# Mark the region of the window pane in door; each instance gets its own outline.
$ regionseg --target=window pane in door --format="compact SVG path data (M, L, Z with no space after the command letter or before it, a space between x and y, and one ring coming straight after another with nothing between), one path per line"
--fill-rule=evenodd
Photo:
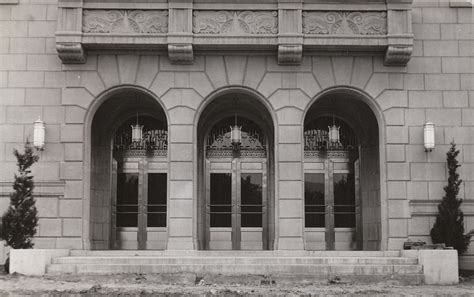
M325 193L324 173L306 173L305 176L305 227L310 228L325 227Z
M262 174L258 173L241 173L241 205L240 209L241 213L241 227L262 227L262 211L263 207L262 202Z
M335 227L355 227L355 190L354 173L340 173L338 174L334 174L334 209Z
M210 227L232 227L232 175L229 173L211 173L210 184Z
M167 196L167 177L166 173L148 173L148 179L147 220L147 227L166 227Z
M117 208L116 227L138 227L138 174L134 173L119 173L117 176Z

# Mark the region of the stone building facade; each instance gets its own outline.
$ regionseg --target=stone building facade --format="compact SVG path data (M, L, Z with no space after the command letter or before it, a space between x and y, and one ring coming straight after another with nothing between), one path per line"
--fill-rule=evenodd
M472 1L437 0L380 0L352 1L324 0L212 1L184 1L0 0L0 211L6 210L15 167L12 150L32 138L33 122L40 117L46 124L46 143L33 169L40 220L35 246L42 248L100 249L192 249L399 250L407 239L431 241L429 235L447 179L445 156L452 139L459 145L466 231L474 228L474 34ZM424 150L423 127L426 122L435 123L435 149L429 153ZM242 127L240 145L232 142L231 126ZM131 126L143 126L141 141L132 141Z

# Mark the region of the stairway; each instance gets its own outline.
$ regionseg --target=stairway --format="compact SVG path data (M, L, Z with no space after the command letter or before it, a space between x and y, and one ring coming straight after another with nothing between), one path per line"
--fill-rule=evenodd
M388 280L396 280L406 284L419 284L423 282L423 269L416 258L408 258L400 257L400 252L396 251L266 251L81 251L71 251L70 256L52 259L52 264L47 266L47 274L103 274L126 273L157 273L162 274L185 273L193 273L200 276L212 274L231 275L248 275L293 276L310 277L320 279L341 278L345 279Z

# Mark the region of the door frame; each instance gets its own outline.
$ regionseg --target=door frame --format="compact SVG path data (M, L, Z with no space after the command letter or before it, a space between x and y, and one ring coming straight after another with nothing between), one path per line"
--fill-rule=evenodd
M129 248L139 250L153 249L162 250L166 249L168 237L169 211L169 172L167 159L154 157L145 157L124 157L117 161L114 157L112 160L112 181L111 183L112 187L111 191L112 195L111 212L111 249L120 249L117 237L117 232L137 232L137 244L136 248ZM120 173L138 173L138 218L137 227L117 227L117 175ZM148 193L148 173L162 173L166 174L166 227L148 227L147 219ZM158 244L149 242L148 237L148 233L157 233L156 237L160 239Z
M336 250L336 231L351 231L355 233L356 250L362 249L362 228L360 184L360 163L359 159L354 160L343 158L318 158L316 159L307 159L304 163L304 174L324 174L324 180L325 212L325 227L305 227L305 237L307 232L317 231L321 232L324 228L325 246L327 250ZM355 226L350 228L335 228L334 195L334 174L351 172L351 165L354 174L355 200ZM349 169L335 168L335 164L349 164Z
M268 191L268 163L266 158L244 158L235 157L231 158L206 158L205 161L205 217L204 224L205 228L204 249L210 250L211 234L211 228L221 228L221 227L210 227L210 188L211 174L216 173L224 173L231 174L232 199L231 230L231 240L232 250L241 250L242 246L242 231L246 229L250 232L257 228L261 228L262 236L262 250L269 250L268 225L268 214L269 210ZM262 227L242 227L241 220L242 215L241 202L241 175L254 173L261 174L262 178ZM222 227L222 230L227 232L230 227ZM244 169L243 164L253 164ZM212 168L215 163L217 168ZM257 163L261 168L256 168Z

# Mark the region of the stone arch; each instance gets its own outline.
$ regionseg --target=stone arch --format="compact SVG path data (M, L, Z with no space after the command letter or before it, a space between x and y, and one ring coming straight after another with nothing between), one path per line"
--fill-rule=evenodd
M376 195L376 204L376 213L374 221L367 220L367 215L364 219L364 212L369 213L368 209L362 210L362 231L363 243L362 250L386 250L388 246L388 218L386 186L385 135L385 121L382 109L372 96L358 88L345 86L334 86L325 89L317 94L308 104L303 114L301 126L305 128L305 124L309 119L324 115L333 115L344 120L355 132L359 141L359 155L361 163L361 193L362 205L369 205L368 201ZM369 173L375 176L376 183L370 184ZM378 156L376 160L369 157L374 155ZM369 224L378 226L370 229Z
M103 208L92 207L95 196L99 195L94 191L94 180L98 172L95 164L97 156L93 155L98 151L98 140L104 150L102 156L106 161L106 165L102 164L104 171L104 176L109 179L111 174L112 144L113 135L120 125L132 116L139 114L154 117L158 117L167 124L169 123L169 116L160 98L150 91L142 87L134 85L118 85L105 90L97 96L89 105L85 116L84 127L83 200L83 245L85 249L110 249L110 205L105 204ZM125 102L127 98L133 98L141 102L141 108L134 110L123 110L130 106L130 102ZM99 215L105 218L103 222L96 222ZM104 189L104 195L112 195ZM110 189L110 185L106 183L105 187ZM105 139L96 139L102 135ZM103 234L97 237L98 232ZM97 117L102 117L101 121Z
M269 206L272 212L268 219L268 235L266 246L267 249L273 249L276 236L276 213L275 168L276 127L276 117L270 103L265 97L256 91L247 87L241 86L228 86L217 89L203 100L197 109L194 120L194 138L197 145L195 148L195 180L197 185L195 189L195 194L196 200L194 213L197 220L194 225L195 241L195 246L203 250L205 246L205 224L204 220L205 180L205 138L215 124L228 117L235 115L242 117L258 125L262 130L265 135L268 147L267 166L268 179L267 194Z

